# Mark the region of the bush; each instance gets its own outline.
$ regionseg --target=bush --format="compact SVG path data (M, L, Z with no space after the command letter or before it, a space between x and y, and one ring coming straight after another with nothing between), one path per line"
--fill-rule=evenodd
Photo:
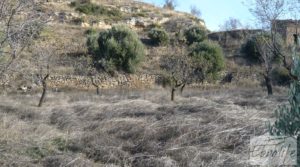
M158 45L167 45L169 42L169 36L168 34L164 29L160 28L153 28L149 31L148 36L151 40L153 44Z
M71 7L75 7L75 10L88 15L104 15L112 17L113 16L117 17L121 17L122 15L121 11L117 9L113 8L114 9L108 9L107 7L99 5L94 4L88 1L80 2L76 1L71 3Z
M201 27L197 26L192 26L194 27L191 27L185 31L185 37L187 41L187 44L190 45L196 42L200 42L204 41L207 37L207 33L205 29Z
M290 84L291 78L289 72L286 68L282 67L277 67L272 70L272 75L273 83L281 86L288 85Z
M87 47L88 53L92 55L96 55L97 54L99 49L98 42L98 36L99 38L97 31L93 29L90 29L86 31L87 41L86 43Z
M272 43L275 45L278 50L274 53L277 54L273 56L271 61L275 63L277 63L280 61L281 57L279 53L282 52L283 52L284 44L282 37L278 35L279 36L275 36L275 42L273 43L272 40L271 34L267 33L260 33L262 34L257 34L251 38L242 46L241 51L241 52L245 54L246 59L251 63L262 63L261 54L258 47L267 42L268 43ZM275 49L267 49L271 51Z
M257 50L255 41L252 37L252 39L249 39L242 47L241 52L245 54L245 57L249 62L254 63L258 63L260 62L260 58L261 56L258 50Z
M209 78L215 80L218 76L218 72L220 72L224 67L224 58L223 54L222 49L219 45L212 42L206 41L204 41L200 43L196 43L192 46L192 50L190 54L190 55L193 59L193 60L197 65L199 69L198 68L199 75L204 75L204 78Z
M116 26L111 29L100 33L98 41L99 47L99 54L95 57L95 61L96 65L103 67L103 61L105 64L109 64L110 68L119 70L123 70L125 72L131 73L135 72L136 68L143 58L145 53L143 45L139 39L137 34L128 28L124 26Z

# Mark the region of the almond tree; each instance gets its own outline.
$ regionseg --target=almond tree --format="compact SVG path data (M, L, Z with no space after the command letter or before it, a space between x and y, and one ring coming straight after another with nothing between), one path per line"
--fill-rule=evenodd
M48 78L49 79L51 72L52 68L53 70L54 55L55 57L58 53L59 55L59 48L53 43L49 42L45 44L41 43L38 43L34 45L33 51L32 62L34 62L35 68L35 72L38 79L38 81L42 86L42 94L39 101L38 106L40 108L45 100L45 99L48 87L47 82Z
M271 72L273 68L273 63L276 58L277 55L273 54L273 53L268 44L270 40L270 36L267 34L263 34L261 35L257 35L254 39L255 46L260 56L259 57L260 63L262 64L263 70L262 74L265 80L265 82L267 89L268 95L272 95L273 93L272 85L271 80Z
M162 68L164 72L163 77L163 83L166 87L166 85L170 86L171 90L171 101L174 101L175 97L175 93L178 88L180 88L182 92L186 84L190 83L192 78L192 70L190 58L186 56L183 56L172 55L165 57L162 61L161 68Z
M262 57L261 59L265 69L263 75L265 79L267 89L270 96L272 93L272 87L270 71L272 68L272 64L274 57L281 57L284 66L290 71L290 66L287 59L288 59L287 55L282 51L282 45L279 45L280 41L280 37L278 30L277 20L286 16L288 9L288 0L250 0L250 2L254 2L249 10L253 15L256 19L258 24L265 30L270 31L270 35L266 36L262 34L259 38L258 44L256 45Z
M3 75L20 55L20 54L24 49L26 47L31 43L32 39L37 38L42 27L47 21L47 17L39 9L41 4L33 0L1 0L0 3L0 57L2 60L0 63L0 77L4 76Z

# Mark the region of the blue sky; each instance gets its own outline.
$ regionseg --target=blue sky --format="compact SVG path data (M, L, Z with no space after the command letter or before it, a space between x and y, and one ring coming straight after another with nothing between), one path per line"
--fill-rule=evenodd
M219 30L219 25L223 24L226 20L231 17L239 19L243 25L252 25L254 23L253 18L247 7L243 2L245 0L177 0L177 2L178 6L177 6L176 10L181 11L190 12L190 9L191 5L195 5L199 9L200 9L202 13L201 17L205 20L207 28L213 31ZM143 1L154 4L159 6L163 6L164 2L164 0L143 0Z

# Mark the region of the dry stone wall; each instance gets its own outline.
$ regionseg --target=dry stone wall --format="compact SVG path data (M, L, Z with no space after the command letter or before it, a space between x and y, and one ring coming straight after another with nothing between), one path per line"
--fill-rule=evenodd
M83 76L73 76L53 75L49 77L48 82L48 86L52 88L60 88L65 87L81 89L90 89L94 88L93 84L92 83L92 79L100 88L105 89L116 88L121 87L132 88L136 88L149 87L154 86L158 77L158 76L154 75L143 74L139 75L119 75L115 77L104 76L95 76L91 77Z

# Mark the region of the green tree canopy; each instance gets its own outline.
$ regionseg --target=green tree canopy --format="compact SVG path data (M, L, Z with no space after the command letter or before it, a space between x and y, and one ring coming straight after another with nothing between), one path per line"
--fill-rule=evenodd
M113 26L112 29L100 32L98 40L99 48L99 53L95 57L95 64L103 67L103 64L107 64L113 69L130 73L136 72L136 69L143 59L145 54L144 46L136 33L125 26Z

